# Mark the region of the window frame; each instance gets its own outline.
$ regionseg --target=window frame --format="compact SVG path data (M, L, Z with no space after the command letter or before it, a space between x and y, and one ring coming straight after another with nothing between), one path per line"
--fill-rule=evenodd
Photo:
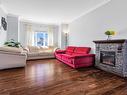
M48 46L48 33L45 31L35 31L34 34L34 46ZM43 40L43 45L38 45L38 36L37 38L38 34L39 33L43 33L44 37L43 35L44 42ZM46 36L47 36L47 37L46 38Z

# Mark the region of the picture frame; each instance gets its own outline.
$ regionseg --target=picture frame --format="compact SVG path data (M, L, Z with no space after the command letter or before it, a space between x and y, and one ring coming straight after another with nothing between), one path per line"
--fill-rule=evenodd
M5 18L3 17L1 17L1 25L6 32L7 29L7 23Z

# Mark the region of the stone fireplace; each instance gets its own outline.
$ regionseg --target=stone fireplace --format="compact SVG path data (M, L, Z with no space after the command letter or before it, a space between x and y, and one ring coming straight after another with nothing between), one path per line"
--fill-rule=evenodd
M118 75L123 77L127 77L127 40L125 39L122 39L118 40L106 40L94 41L96 45L96 60L95 65L96 67L105 71L107 71Z

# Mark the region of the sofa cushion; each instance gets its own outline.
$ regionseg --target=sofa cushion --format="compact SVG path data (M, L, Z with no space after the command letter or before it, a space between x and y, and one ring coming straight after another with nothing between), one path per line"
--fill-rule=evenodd
M57 47L54 46L48 46L49 49L53 49Z
M67 54L71 55L74 51L75 47L73 46L68 46L66 49L66 54Z
M49 46L51 47L40 47L39 53L40 52L54 52L55 47L51 46L53 47Z
M36 46L28 46L29 52L38 52L40 49L40 47Z
M72 52L66 52L66 54L71 55L74 53Z
M28 55L29 57L38 56L38 52L32 52L28 53Z
M71 55L65 54L61 54L62 56L62 60L63 60L69 63L72 63L72 60Z
M49 49L45 50L42 51L42 50L38 52L50 53L53 53L53 50Z
M71 56L72 58L78 56L84 56L86 54L74 54L74 52Z
M47 50L49 48L46 46L40 46L40 51Z
M75 47L73 46L68 46L66 49L67 52L74 52Z
M74 51L74 53L81 54L88 54L90 52L91 48L87 47L76 47Z
M62 59L62 54L56 54L55 56L57 57L55 58Z
M81 58L90 57L94 57L96 55L94 54L75 54L71 55L71 58Z
M38 55L43 56L50 56L55 55L51 52L39 52Z

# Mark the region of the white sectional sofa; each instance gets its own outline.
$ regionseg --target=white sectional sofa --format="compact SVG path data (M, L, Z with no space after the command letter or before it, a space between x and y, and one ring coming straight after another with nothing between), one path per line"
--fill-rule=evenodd
M20 67L25 67L26 63L27 56L25 52L21 51L23 50L18 48L4 47L0 47L0 70L3 69L13 68Z
M27 60L32 60L39 59L52 58L56 58L54 56L54 52L56 48L56 47L51 46L47 47L43 47L33 46L27 46L26 51L27 49Z
M0 47L0 70L3 69L13 68L20 67L25 67L26 63L26 60L31 60L40 59L51 58L55 58L54 55L54 51L56 48L52 46L48 47L42 47L32 46L28 46L28 47L24 49L22 48L6 47Z

